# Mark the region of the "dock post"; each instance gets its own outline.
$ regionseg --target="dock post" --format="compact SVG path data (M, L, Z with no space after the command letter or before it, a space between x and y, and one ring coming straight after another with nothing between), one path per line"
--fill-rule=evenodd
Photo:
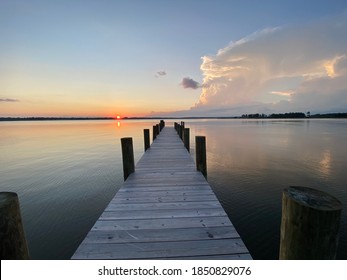
M188 151L189 153L190 151L190 129L188 128L184 128L184 129L183 137L184 145Z
M122 152L123 164L123 168L124 182L128 177L129 175L135 171L134 156L133 147L133 143L132 138L128 137L124 138L121 138Z
M205 136L197 136L195 137L196 147L196 164L197 170L201 172L204 176L206 179L207 175L206 154L206 140Z
M153 142L156 138L157 134L156 126L154 124L153 129Z
M282 214L281 229L280 250L279 259L303 260L324 259L335 259L338 242L338 235L342 206L340 201L327 193L310 188L293 186L288 188L284 189L282 196Z
M149 147L150 149L150 130L148 129L144 129L144 148L145 152Z
M159 124L156 124L156 134L159 135L160 133L160 128Z
M160 120L160 131L165 127L165 123L164 120Z
M180 124L176 123L176 131L179 136L180 130Z
M180 128L180 137L183 142L183 137L185 125L185 124L182 120Z
M9 260L30 259L29 252L25 236L20 210L19 202L17 193L12 192L0 192L0 252L0 256L1 260Z

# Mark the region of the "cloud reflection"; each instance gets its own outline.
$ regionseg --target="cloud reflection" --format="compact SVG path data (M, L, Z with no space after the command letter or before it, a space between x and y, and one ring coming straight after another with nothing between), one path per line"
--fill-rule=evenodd
M319 169L321 173L327 176L329 176L331 172L332 156L331 151L328 149L323 152L323 153L320 160L319 165L320 166Z

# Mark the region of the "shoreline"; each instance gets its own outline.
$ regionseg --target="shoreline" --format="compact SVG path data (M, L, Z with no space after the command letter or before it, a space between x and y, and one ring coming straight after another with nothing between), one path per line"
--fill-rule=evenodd
M230 116L222 117L224 116L210 117L193 117L193 116L175 117L125 117L118 119L115 117L0 117L0 122L3 121L55 121L57 120L62 121L85 120L146 120L169 119L175 120L176 119L325 119L329 118L332 119L336 119L347 118L347 113L336 113L318 114L307 116L296 116L290 113L284 114L273 114L268 116L264 115L255 114L238 116Z

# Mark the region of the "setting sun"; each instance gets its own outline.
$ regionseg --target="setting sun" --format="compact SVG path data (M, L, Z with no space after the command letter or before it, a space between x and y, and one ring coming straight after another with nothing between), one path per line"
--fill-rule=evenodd
M118 119L121 119L121 116L117 115L116 118L116 119L120 120Z

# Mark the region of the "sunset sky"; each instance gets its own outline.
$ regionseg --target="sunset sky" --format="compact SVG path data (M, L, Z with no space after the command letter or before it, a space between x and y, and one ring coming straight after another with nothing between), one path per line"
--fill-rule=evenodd
M243 114L299 111L315 113L334 112L347 112L347 0L326 0L255 1L248 0L163 0L159 1L107 0L21 0L0 0L0 116L184 116L235 116Z

